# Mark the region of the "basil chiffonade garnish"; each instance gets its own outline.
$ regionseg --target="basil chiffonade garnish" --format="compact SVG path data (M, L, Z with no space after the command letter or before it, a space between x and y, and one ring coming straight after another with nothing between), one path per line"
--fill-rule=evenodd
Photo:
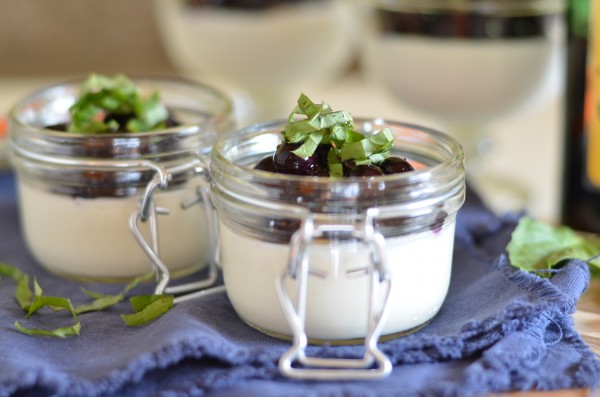
M357 164L366 164L379 163L389 156L394 138L392 131L386 127L377 133L367 136L355 131L353 120L349 113L343 110L334 112L327 103L314 104L305 94L301 94L294 109L291 113L283 132L284 141L294 143L303 143L295 150L291 152L298 156L305 159L313 155L318 146L324 144L331 144L327 158L330 176L335 177L343 176L342 162L351 160Z

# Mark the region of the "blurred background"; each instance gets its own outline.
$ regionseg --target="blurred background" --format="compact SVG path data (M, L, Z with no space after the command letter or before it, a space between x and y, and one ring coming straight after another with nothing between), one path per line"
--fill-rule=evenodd
M485 170L486 180L499 182L484 199L499 212L524 208L533 215L552 222L557 222L560 197L563 83L561 30L548 18L537 19L525 28L521 47L514 46L515 33L505 33L496 22L478 18L463 21L460 26L476 38L477 34L496 35L498 39L510 39L511 46L497 48L485 57L500 65L495 71L482 64L473 66L476 70L497 73L479 77L472 71L462 74L463 82L449 75L452 67L465 71L465 60L477 58L470 47L450 47L447 40L441 47L433 40L424 48L421 42L389 41L387 33L406 34L389 15L400 10L373 10L369 1L312 1L288 0L285 6L271 6L282 1L268 0L102 0L0 0L0 115L5 115L16 101L37 88L93 72L109 74L178 74L218 86L234 97L241 125L268 118L287 117L299 93L304 92L315 101L325 100L335 109L346 109L356 116L381 117L422 124L454 134L471 133L470 138L460 135L472 158L481 157L482 163L473 163L472 170ZM476 97L512 84L513 92L535 79L541 80L527 91L529 101L507 96L505 109L496 114L481 111L476 118L442 118L441 102L456 103L473 87L482 87ZM427 29L432 38L454 34L444 30L444 18L421 20L413 29ZM412 0L412 7L402 12L426 15L430 11L413 8L441 3L433 0ZM436 104L411 103L418 92L426 99L439 98ZM207 5L229 4L227 14ZM523 60L520 64L500 63L503 58ZM500 87L484 86L485 80L499 82ZM553 0L538 1L537 4L559 4ZM404 69L409 60L422 61ZM477 53L491 47L476 45ZM514 49L519 55L502 58ZM456 86L442 86L444 82L456 82ZM500 105L490 102L490 107L500 109ZM378 28L373 31L376 16ZM540 59L540 66L531 66ZM527 68L529 74L519 74Z
M175 72L174 68L164 52L154 17L152 2L147 0L107 0L103 1L85 0L58 0L50 2L42 0L0 0L0 73L4 76L60 76L85 73L95 70L107 73L126 72Z

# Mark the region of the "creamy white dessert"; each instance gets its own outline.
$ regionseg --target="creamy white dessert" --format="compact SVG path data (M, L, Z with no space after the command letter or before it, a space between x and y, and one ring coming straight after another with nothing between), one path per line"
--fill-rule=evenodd
M365 52L363 59L369 76L392 94L414 109L438 115L446 120L471 121L488 121L490 117L496 117L523 106L531 106L550 97L552 92L556 91L562 56L559 46L545 38L477 40L453 39L449 38L439 39L422 36L398 35L380 35L367 31L364 36Z
M289 84L301 85L305 79L317 76L324 80L345 66L351 56L349 12L342 1L322 1L278 6L263 12L211 7L198 7L186 6L185 2L169 0L156 0L157 16L165 39L166 49L183 72L196 73L200 71L225 77L231 81L260 88ZM230 48L238 43L234 51Z
M428 322L439 311L447 293L450 279L455 225L454 219L448 218L440 231L429 231L386 239L384 253L392 279L389 313L382 335L390 335L413 329ZM347 272L363 268L369 264L369 250L362 244L331 240L322 240L313 242L309 250L309 261L311 270L327 274L324 278L310 275L308 283L306 309L306 334L311 339L342 341L365 337L368 327L369 277L347 277ZM220 228L221 261L227 293L237 313L249 324L271 334L290 336L291 331L286 320L276 292L275 283L287 266L289 245L268 242L242 234L221 221ZM295 283L288 279L287 290L293 302L295 301Z
M24 235L31 252L38 262L52 272L63 275L91 279L126 279L144 274L153 269L150 259L138 244L129 227L129 218L138 207L140 196L83 198L53 193L30 185L24 178L19 178L20 212ZM195 195L196 187L189 183L187 188L156 192L154 196L157 206L171 209L170 215L158 215L160 257L174 276L188 274L205 265L208 249L205 212L199 204L186 209L182 208L181 203ZM139 224L146 240L150 242L148 222Z
M286 103L298 91L330 81L343 71L351 61L354 49L353 38L355 27L351 22L350 8L345 0L311 1L294 4L283 4L268 10L256 11L214 7L191 7L181 0L155 0L156 13L166 50L180 71L193 77L208 77L235 92L241 89L252 96L250 102L261 102L271 113L268 118L288 110L281 108L281 102ZM238 107L250 106L239 93ZM261 121L259 116L245 114L243 109L242 116ZM263 110L254 108L252 112Z

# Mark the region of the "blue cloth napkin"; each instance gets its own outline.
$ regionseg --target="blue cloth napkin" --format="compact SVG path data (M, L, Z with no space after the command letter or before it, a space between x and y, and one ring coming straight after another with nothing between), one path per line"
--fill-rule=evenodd
M380 344L381 349L391 358L395 368L389 377L375 381L326 382L289 380L277 371L277 359L289 347L289 343L266 336L245 325L236 315L224 292L179 304L157 321L143 327L133 328L124 325L118 314L131 312L126 301L107 311L81 315L81 335L64 339L27 336L16 331L13 324L17 319L27 326L51 328L69 323L70 317L53 314L39 314L26 319L14 299L14 282L5 278L0 281L0 396L110 396L367 396L477 396L492 392L538 389L543 390L599 386L600 360L593 354L573 327L572 315L577 300L589 284L589 271L584 263L573 261L549 279L514 270L503 254L517 217L498 218L491 213L470 193L468 203L459 211L451 287L443 308L428 326L411 335ZM111 293L121 290L120 285L82 284L58 278L42 270L28 254L20 233L12 175L0 175L0 260L11 264L36 277L48 295L70 296L76 305L86 301L80 287ZM362 354L361 346L311 346L308 350L310 356L352 357ZM137 293L151 292L151 284L138 288Z

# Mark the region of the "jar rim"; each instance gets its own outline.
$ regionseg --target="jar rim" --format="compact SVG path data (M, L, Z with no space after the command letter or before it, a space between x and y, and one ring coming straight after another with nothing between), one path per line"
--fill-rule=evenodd
M83 78L75 78L37 90L15 104L9 112L9 141L12 148L21 151L60 157L107 157L100 154L103 150L114 153L113 147L119 147L117 158L139 158L173 150L179 140L188 140L197 139L203 151L209 151L216 136L202 137L203 133L211 134L215 131L224 131L234 124L234 115L233 102L228 95L216 88L201 82L189 80L178 76L139 76L131 79L144 90L156 89L160 92L161 98L169 108L177 108L183 98L187 98L188 108L184 109L187 113L198 112L197 121L183 121L181 125L152 131L129 133L108 133L96 134L60 131L47 128L51 123L43 123L34 113L47 112L48 116L65 119L68 114L68 103L74 102ZM173 94L173 99L168 98L169 90L178 92ZM138 153L141 146L145 148L146 152ZM88 146L94 150L82 150Z
M288 120L281 120L269 121L234 130L225 134L215 142L212 152L212 161L228 168L235 173L244 173L248 172L261 179L269 180L310 181L311 183L328 185L335 184L347 184L365 180L359 177L329 178L277 173L261 170L250 169L232 162L224 156L223 152L227 149L226 146L234 137L242 135L249 139L279 126L283 126ZM434 168L458 165L464 161L464 153L461 145L456 139L438 130L406 122L392 121L387 119L358 117L353 119L358 123L373 123L373 125L382 126L394 125L403 128L418 130L423 132L447 146L450 156L448 161L435 165ZM433 167L413 171L409 173L402 173L371 177L375 181L413 178L431 172Z
M275 135L276 130L281 132L286 121L280 120L267 122L232 131L219 138L213 147L211 158L211 178L215 192L237 197L244 201L263 200L296 204L297 198L282 195L275 197L270 193L287 188L296 191L309 190L313 192L328 192L318 197L324 197L336 206L358 207L358 200L368 208L382 199L373 197L374 201L364 200L364 190L383 183L388 192L381 194L387 196L384 201L388 204L406 203L430 199L438 201L464 190L464 154L461 146L456 139L436 130L409 123L373 118L354 118L356 125L369 125L379 129L392 126L397 136L421 140L414 145L434 147L437 158L433 159L431 165L419 170L404 173L380 176L370 178L348 177L337 178L280 174L251 168L248 164L241 162L244 148L233 147L236 142L244 142L245 146L262 136ZM303 202L310 207L309 197ZM405 135L400 135L403 130Z

